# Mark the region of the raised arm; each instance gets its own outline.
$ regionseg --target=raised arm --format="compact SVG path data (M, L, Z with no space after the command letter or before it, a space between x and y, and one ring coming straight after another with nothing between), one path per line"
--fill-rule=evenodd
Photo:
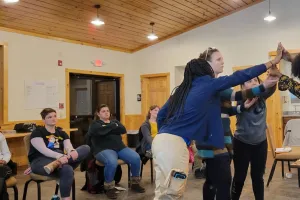
M279 80L278 85L278 89L282 91L284 91L288 90L294 95L298 98L300 99L300 84L296 81L291 78L287 77L289 76L283 75L282 75Z
M217 78L214 79L213 83L213 87L216 93L217 92L218 92L235 86L243 83L253 78L257 77L268 70L268 69L276 67L276 66L280 61L282 57L282 51L283 51L281 43L279 43L277 50L277 56L272 60L264 64L259 65L255 66L239 71L235 72L231 75L229 76L225 76Z
M232 75L228 76L224 76L217 78L216 77L213 81L214 90L217 92L230 88L243 83L253 78L257 77L263 73L267 71L267 69L268 69L273 66L272 62L271 61L267 63L255 66L239 71L234 72Z

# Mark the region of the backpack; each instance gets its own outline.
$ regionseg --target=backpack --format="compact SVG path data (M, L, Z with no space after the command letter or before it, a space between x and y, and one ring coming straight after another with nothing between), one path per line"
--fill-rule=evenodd
M19 123L14 126L14 131L15 129L17 133L23 133L30 132L34 131L37 127L35 123Z
M103 193L104 191L104 167L102 166L97 166L95 163L95 159L91 159L88 164L88 168L85 174L86 181L84 186L83 186L81 190L86 190L90 193L92 194L96 194ZM119 167L117 167L114 179L116 184L118 184L120 181L122 177L122 169L120 165L117 166Z

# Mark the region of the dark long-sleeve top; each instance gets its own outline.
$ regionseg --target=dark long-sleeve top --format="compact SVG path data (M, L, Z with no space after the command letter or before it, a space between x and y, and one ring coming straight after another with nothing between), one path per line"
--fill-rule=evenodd
M92 147L92 151L94 155L104 150L109 149L117 151L119 151L125 148L126 147L122 140L121 134L127 133L126 129L119 121L115 120L111 120L110 123L106 123L101 120L96 120L90 125L88 133Z
M167 116L169 108L169 99L161 109L158 114L158 120L159 133L167 133L179 136L188 141L195 140L200 143L204 142L209 145L219 148L224 148L224 133L221 118L221 102L219 92L245 82L264 73L267 69L264 63L247 69L235 72L229 76L224 76L217 78L213 78L210 76L206 76L198 77L193 80L192 85L185 101L185 104L183 109L183 113L175 113L168 121L165 120ZM177 120L178 114L180 114L180 116Z

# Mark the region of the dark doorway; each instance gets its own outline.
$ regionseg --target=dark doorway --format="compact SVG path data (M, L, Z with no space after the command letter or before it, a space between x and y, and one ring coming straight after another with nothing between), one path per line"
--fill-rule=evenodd
M118 77L102 76L91 75L81 74L76 74L70 73L70 128L78 128L78 131L71 133L71 140L75 148L76 147L84 143L84 137L88 131L89 126L94 118L94 113L98 105L105 104L109 106L112 117L110 118L120 120L120 81Z

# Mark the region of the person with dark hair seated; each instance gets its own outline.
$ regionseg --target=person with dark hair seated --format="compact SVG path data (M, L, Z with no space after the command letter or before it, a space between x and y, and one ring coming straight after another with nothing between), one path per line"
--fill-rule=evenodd
M71 143L68 135L63 131L57 128L56 129L57 118L56 111L51 108L45 108L40 114L46 126L37 129L33 131L30 137L30 148L28 156L32 172L39 175L48 176L53 176L59 178L59 183L62 200L71 200L70 194L72 185L74 178L74 170L89 153L91 148L87 145L83 145L75 149L73 147ZM50 172L46 170L44 167L52 163L58 163L59 167Z
M104 164L104 179L105 177L104 187L107 197L111 199L117 199L117 191L115 188L114 176L118 165L118 159L122 160L129 164L130 164L132 177L131 178L131 190L140 193L144 193L145 189L140 185L140 166L141 168L140 156L136 152L129 148L123 143L121 135L127 132L125 127L117 120L110 120L110 111L107 105L103 104L96 109L95 116L100 119L95 120L90 126L88 133L91 141L93 154L98 161Z

